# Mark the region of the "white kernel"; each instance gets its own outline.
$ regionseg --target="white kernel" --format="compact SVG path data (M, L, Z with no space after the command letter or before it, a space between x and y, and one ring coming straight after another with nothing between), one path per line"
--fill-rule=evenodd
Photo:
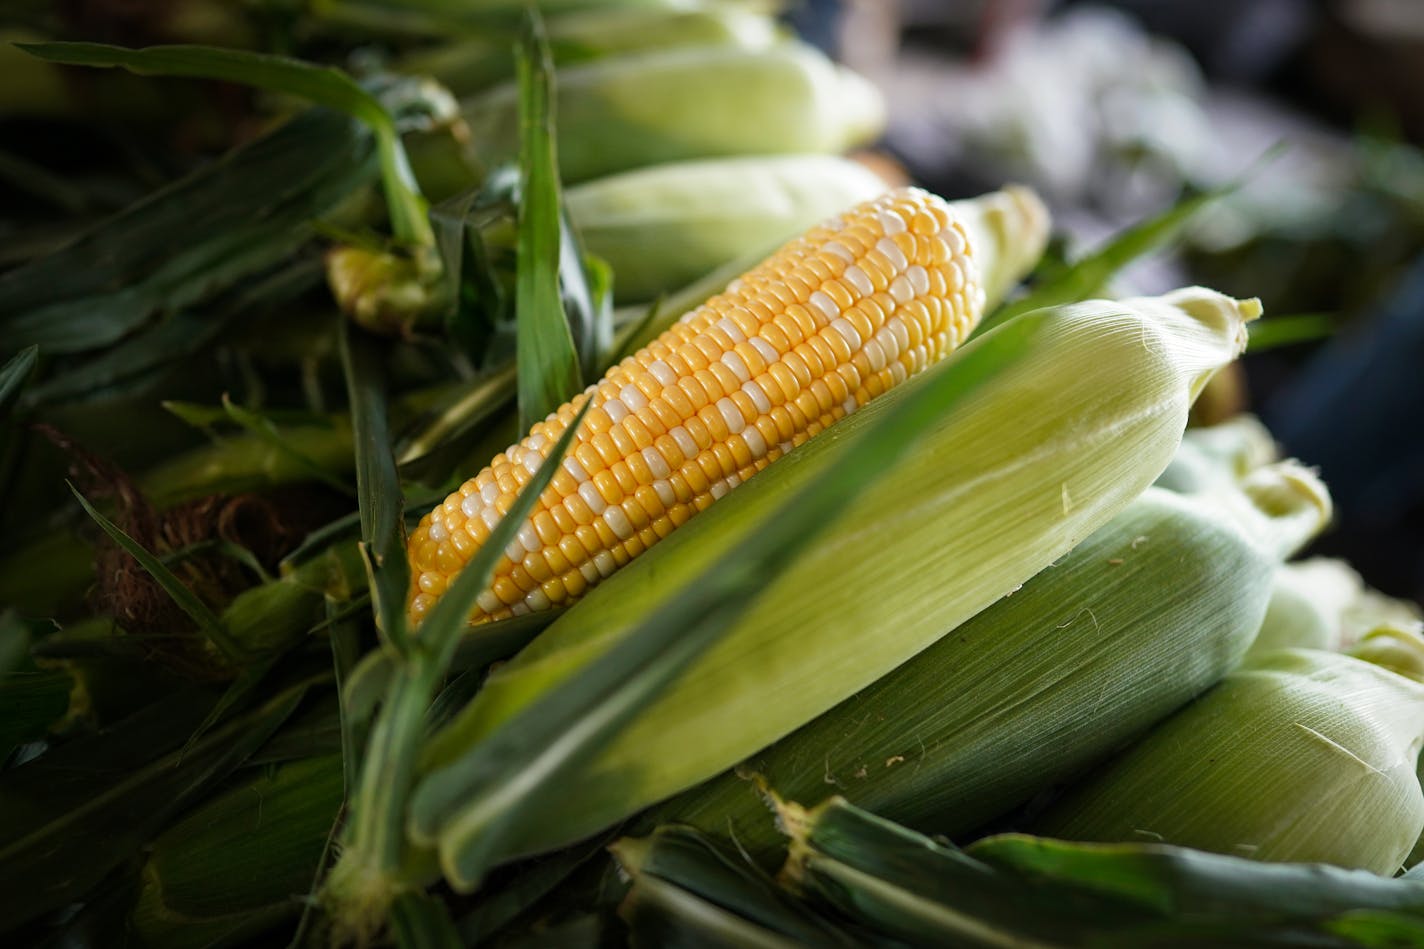
M795 447L792 441L784 441L778 445L779 450L784 454L791 452Z
M544 460L538 452L530 450L524 454L522 463L528 472L532 475L538 471Z
M486 590L479 594L476 601L479 608L488 614L495 613L503 607L502 603L492 591Z
M604 550L598 552L593 559L593 564L601 576L605 578L614 573L617 568L617 564L610 552Z
M764 414L771 411L772 405L770 400L761 386L754 379L744 383L740 389L752 400L758 412Z
M484 505L482 496L478 493L474 493L464 498L461 503L461 511L468 517L473 517L478 514L480 510Z
M955 260L944 270L948 293L954 293L960 290L966 282L966 276L964 267L961 261Z
M698 455L699 451L696 441L683 426L675 426L669 433L677 443L679 448L687 459L693 459Z
M729 489L736 487L742 483L742 479L736 474L730 474L725 480Z
M619 398L612 398L603 403L601 407L608 415L615 425L630 414L626 405Z
M849 262L853 262L855 258L851 251L842 244L836 241L830 241L823 245L822 249Z
M760 336L752 336L748 341L751 346L770 364L776 362L780 359L780 353L768 342Z
M877 214L878 220L885 233L890 234L900 233L906 231L906 225L903 219L896 213L886 211L882 211Z
M910 281L903 275L896 277L891 283L889 287L889 292L892 298L898 303L905 303L914 298L914 292Z
M676 493L668 480L659 480L654 482L653 487L659 498L665 508L672 508L676 503Z
M589 480L589 476L583 466L576 458L571 455L566 455L562 461L562 465L565 471L577 482L584 482Z
M733 351L728 351L721 356L721 361L737 376L740 381L744 383L751 378L751 374L744 362L738 354Z
M853 396L846 399L842 406L842 407L848 416L852 414L858 409L858 404Z
M488 528L493 530L502 518L502 514L494 507L486 507L480 513L481 519Z
M635 413L647 406L648 402L647 398L637 386L629 382L620 391L619 396L621 401L630 411Z
M730 338L734 344L745 341L745 335L730 318L725 317L717 322L716 326Z
M534 433L525 438L525 443L526 447L537 451L543 449L549 442L548 438L542 433Z
M908 330L902 317L892 316L886 322L885 329L892 332L897 343L897 351L903 351L910 347L910 338Z
M764 439L757 428L753 426L745 429L742 433L742 437L754 459L759 459L765 455L767 447Z
M904 382L907 377L907 372L903 364L897 361L891 364L890 369L894 384L898 385Z
M606 523L619 539L624 540L633 535L634 531L631 523L620 506L610 504L603 515Z
M878 372L885 368L886 362L886 356L882 348L874 337L871 340L867 341L862 350L866 357L873 372Z
M497 482L493 481L481 488L480 495L483 501L487 504L493 504L499 496L500 490Z
M578 568L578 570L589 584L595 584L601 579L601 575L597 567L591 561L581 564Z
M884 353L884 358L888 361L898 358L901 350L898 340L892 329L888 325L880 330L873 338L873 342Z
M641 455L656 479L667 478L671 473L666 460L653 446L643 448Z
M823 291L817 290L811 294L809 302L822 312L827 319L836 319L840 314L839 309L834 301L826 294Z
M837 318L831 324L832 328L838 331L848 344L852 352L861 348L863 342L859 333L851 322L844 318Z
M730 281L726 286L725 290L734 292L739 290L743 287L744 283L741 277L737 277Z
M965 251L965 239L959 231L951 225L938 233L938 238L946 247L952 257L957 257Z
M727 494L729 487L725 480L720 480L710 484L710 494L715 499L719 499Z
M522 562L526 552L522 543L517 538L509 543L505 549L505 555L511 562L516 563Z
M536 589L525 595L524 602L531 611L539 611L549 609L552 605L547 595L540 589Z
M857 265L851 265L845 269L842 277L863 295L870 296L874 291L873 285L866 273Z
M446 540L448 536L447 530L443 522L436 520L432 520L429 527L428 536L433 540L438 542Z
M665 386L675 384L676 380L676 372L664 361L660 359L651 362L646 369L657 379L659 383Z
M877 240L876 249L888 259L896 272L902 271L908 266L908 262L900 248L888 236Z
M909 281L916 296L925 295L929 290L929 280L927 272L923 266L916 264L909 267L906 271L905 276Z
M515 616L525 615L531 612L530 608L521 600L510 605L510 611Z
M533 553L541 551L543 547L542 542L539 537L531 522L526 521L520 528L517 535L519 542L527 553Z
M607 507L607 503L603 496L592 482L586 482L579 485L577 490L580 497L595 516L601 516Z
M721 414L729 430L733 434L740 433L746 425L740 410L731 399L723 396L715 405Z

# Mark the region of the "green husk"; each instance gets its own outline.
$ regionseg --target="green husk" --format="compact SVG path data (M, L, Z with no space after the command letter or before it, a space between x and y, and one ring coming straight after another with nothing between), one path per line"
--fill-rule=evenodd
M744 253L747 248L783 243L830 215L884 192L886 183L861 164L831 155L799 155L791 156L751 156L670 163L596 179L568 189L565 198L568 211L588 251L607 262L612 268L617 302L648 301L683 286Z
M716 156L817 152L836 153L874 138L884 125L883 106L874 87L810 47L792 41L759 51L725 47L696 47L623 56L558 72L559 169L562 180L570 184L650 164ZM513 84L505 83L461 103L476 160L488 168L513 157L518 141L518 94Z
M826 907L881 934L916 945L1153 947L1232 946L1414 946L1424 934L1424 884L1416 880L1386 880L1372 874L1320 865L1274 865L1169 846L1133 844L1079 844L1013 834L985 838L962 850L909 831L835 798L810 811L787 804L786 815L794 843L782 880L819 908Z
M1305 648L1343 651L1370 630L1381 625L1408 626L1419 623L1424 616L1416 604L1387 596L1365 586L1363 579L1346 561L1327 558L1314 558L1281 566L1274 577L1270 605L1249 655L1259 656L1281 648Z
M270 773L253 776L191 811L156 838L142 871L142 884L130 921L146 947L223 946L236 944L298 914L302 896L310 886L324 844L342 801L342 772L339 756L327 755L292 762Z
M1186 497L1154 488L1054 564L865 690L723 775L653 810L647 821L685 820L711 833L728 834L746 853L769 859L781 843L762 799L766 787L791 800L809 799L831 785L853 803L911 827L952 835L971 829L1108 756L1217 681L1240 662L1266 608L1270 578L1279 556L1304 543L1328 520L1328 498L1317 480L1294 481L1299 467L1283 464L1269 474L1295 493L1294 505L1269 513L1208 495Z
M1157 481L1158 486L1185 493L1208 489L1221 482L1231 482L1276 459L1278 455L1272 436L1259 420L1249 415L1241 415L1216 425L1188 429L1177 455Z
M886 473L873 491L853 504L822 540L770 584L728 635L631 724L577 779L581 806L550 814L520 842L517 851L534 852L572 841L721 771L848 697L1031 577L1125 507L1166 465L1178 443L1192 395L1245 344L1244 322L1256 316L1258 306L1195 288L1161 298L1112 303L1099 301L1035 312L1013 326L1031 339L1025 354L971 394L961 408L924 433L923 450ZM778 462L602 584L489 679L478 697L432 743L422 766L432 776L524 707L609 649L646 614L678 592L736 539L768 520L799 486L835 462L839 446L930 379L970 357L965 351L888 394ZM410 827L418 840L435 842L446 819L442 810L416 801Z
M1396 872L1424 828L1424 796L1415 770L1424 733L1424 685L1359 658L1316 650L1286 649L1260 657L1160 726L1102 771L1078 785L1034 823L1035 831L1077 840L1165 842L1268 861L1322 862L1389 875ZM1424 655L1424 641L1394 643Z

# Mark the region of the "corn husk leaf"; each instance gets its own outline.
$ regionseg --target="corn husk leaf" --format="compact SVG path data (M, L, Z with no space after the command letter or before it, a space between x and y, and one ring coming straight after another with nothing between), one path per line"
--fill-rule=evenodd
M310 681L285 689L259 707L219 727L187 749L179 748L211 706L211 696L197 691L182 692L158 702L124 722L91 738L77 740L5 775L0 788L0 916L0 930L5 930L77 899L125 859L132 857L155 830L239 765L291 715L311 687Z
M64 248L0 276L0 337L9 351L38 343L49 353L87 352L105 348L158 315L175 313L285 259L313 236L308 221L325 213L375 175L371 134L347 117L315 109L294 118L265 137L239 149L129 207Z

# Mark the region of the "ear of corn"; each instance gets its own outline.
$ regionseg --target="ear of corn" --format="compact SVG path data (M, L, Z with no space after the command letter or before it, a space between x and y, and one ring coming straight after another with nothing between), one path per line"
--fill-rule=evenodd
M568 458L499 563L472 619L478 622L571 602L777 458L935 361L966 337L985 308L980 276L1002 284L1005 272L1020 274L1045 239L1046 218L1036 198L1022 189L952 206L918 189L905 189L857 206L791 243L690 314L545 420L427 515L409 541L413 577L408 612L417 624L480 546L580 408L592 398L588 420ZM993 242L1000 236L1012 250L1002 254Z
M1282 565L1273 576L1268 609L1249 653L1256 657L1283 648L1306 648L1339 651L1345 644L1342 616L1347 606L1357 598L1363 589L1363 583L1359 575L1343 561L1323 558Z
M545 20L549 43L555 64L561 67L646 50L665 50L679 47L720 45L751 49L767 47L778 39L776 24L767 14L736 6L656 9L599 7L565 14ZM398 68L403 72L430 76L457 95L465 95L499 82L514 73L514 61L508 42L484 36L464 36L439 46L417 51L402 58Z
M749 759L742 767L664 803L647 820L684 820L713 833L727 833L755 857L769 856L779 843L759 792L743 772L755 772L756 784L792 800L813 799L829 785L855 804L895 821L937 833L957 834L971 829L1108 756L1217 681L1239 663L1265 611L1280 533L1297 547L1324 525L1329 505L1322 485L1290 463L1262 472L1293 493L1291 504L1274 505L1265 522L1210 494L1187 496L1152 488L1066 556L865 690Z
M1424 797L1415 771L1424 729L1424 685L1359 658L1320 651L1290 649L1262 656L1168 720L1101 772L1073 789L1035 824L1041 833L1073 839L1165 842L1263 860L1321 862L1393 875L1424 829ZM1421 651L1421 643L1394 639L1390 647Z
M559 169L562 180L569 184L656 163L717 156L814 152L837 153L873 139L885 124L879 93L867 80L837 65L810 46L789 42L759 50L709 46L625 56L558 71L556 108L559 130ZM518 141L518 99L516 87L507 83L464 101L462 111L478 161L489 166L514 156Z
M1028 337L1028 352L983 385L923 436L923 451L893 467L829 529L823 540L773 581L728 634L614 740L576 780L580 805L553 816L514 845L525 852L544 850L579 838L731 766L869 684L1023 582L1114 516L1160 474L1178 443L1191 399L1215 369L1239 353L1257 306L1193 288L1158 299L1089 303L1037 311L1015 320L1014 331ZM798 486L835 463L840 444L918 384L911 381L784 459L769 476L749 482L570 609L516 658L493 673L475 700L433 740L423 765L429 773L413 802L411 830L418 840L437 842L448 857L461 847L458 804L449 809L438 792L440 769L541 693L562 683L700 573L720 550L771 517ZM934 373L955 371L953 359Z
M1223 481L1231 482L1278 458L1276 447L1270 432L1253 416L1241 415L1210 427L1188 429L1176 457L1156 482L1159 486L1181 492L1205 490Z
M734 158L670 163L601 178L567 189L565 203L587 251L606 261L613 268L615 298L621 302L646 301L681 287L752 248L772 248L839 211L875 197L887 189L883 181L861 164L831 154Z

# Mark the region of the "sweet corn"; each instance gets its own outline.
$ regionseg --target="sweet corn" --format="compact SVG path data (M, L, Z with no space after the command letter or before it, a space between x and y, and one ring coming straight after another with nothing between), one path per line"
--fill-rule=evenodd
M1393 875L1424 830L1424 796L1416 771L1424 729L1424 685L1391 669L1417 672L1424 667L1424 640L1409 632L1388 630L1359 643L1360 657L1307 649L1286 649L1260 657L1168 720L1105 769L1070 791L1036 822L1037 833L1077 840L1162 842L1268 861L1319 862Z
M448 881L465 889L477 882L461 870L467 848L480 848L487 815L467 801L470 777L458 766L468 751L541 696L559 689L673 598L685 595L711 562L778 515L797 489L840 463L848 440L882 420L930 379L952 372L1007 332L1027 341L1020 355L999 367L955 408L923 429L918 449L893 465L749 604L719 641L633 719L595 758L567 776L579 801L500 842L507 854L541 852L579 839L728 768L862 689L1032 577L1126 507L1164 469L1179 442L1191 400L1215 370L1239 354L1259 306L1194 287L1157 299L1099 301L1027 312L863 409L740 488L566 611L516 657L492 672L475 698L427 746L407 828L417 841L436 845Z
M744 154L838 153L876 138L884 125L884 108L878 92L867 80L834 63L813 47L790 41L764 49L699 47L616 57L558 71L555 108L560 176L568 184L661 162ZM519 140L517 84L505 83L461 102L475 163L490 166L515 157Z
M595 404L555 479L501 559L471 621L476 623L569 603L785 453L943 356L969 334L985 308L985 281L1000 291L1036 258L1046 235L1046 215L1032 193L1017 189L954 205L918 189L902 189L857 206L795 240L613 369L599 382L549 416L424 518L408 542L413 580L407 609L417 624L484 540L588 398Z

